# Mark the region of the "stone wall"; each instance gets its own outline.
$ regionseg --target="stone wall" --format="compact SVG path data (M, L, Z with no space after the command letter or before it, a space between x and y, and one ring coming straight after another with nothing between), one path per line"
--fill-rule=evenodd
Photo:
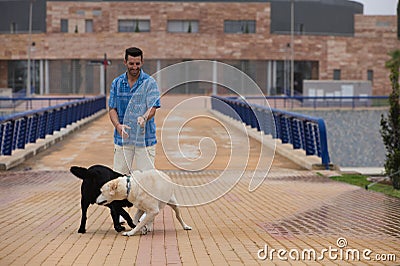
M383 167L384 165L386 152L380 132L380 120L382 114L387 116L387 109L374 109L362 109L346 110L342 109L332 110L294 110L297 112L317 117L323 118L326 125L328 142L328 146L331 162L341 167Z

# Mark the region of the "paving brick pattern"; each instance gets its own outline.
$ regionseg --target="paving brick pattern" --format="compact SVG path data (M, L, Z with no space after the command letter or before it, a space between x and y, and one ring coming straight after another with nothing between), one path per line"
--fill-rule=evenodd
M190 231L183 230L168 206L156 217L153 232L147 235L126 237L114 231L108 208L95 205L88 207L87 234L77 234L80 221L80 180L67 171L71 165L89 166L93 164L112 164L112 128L106 114L60 142L10 171L0 173L0 265L180 265L396 265L400 263L400 200L339 182L331 181L320 174L331 175L329 171L317 173L304 170L276 153L268 177L256 191L250 193L248 188L257 160L254 160L261 147L254 139L249 142L249 156L248 167L239 181L231 190L217 199L201 205L181 208L183 219L194 229ZM231 157L225 134L221 134L210 121L201 119L211 114L201 111L194 115L193 104L190 111L177 112L175 118L200 117L187 123L188 128L182 131L182 147L197 148L199 137L206 136L215 140L219 149L217 155L208 168L201 171L185 171L177 169L163 154L162 145L157 146L156 166L167 172L177 184L199 185L220 179L222 173L237 177L239 169L235 169L236 162L228 172L224 171L228 161L238 162L248 159L245 150ZM204 199L220 188L216 186L197 194L178 190L176 196L192 200ZM243 138L241 131L229 130L232 140ZM167 112L160 110L156 115L160 125ZM169 127L163 126L163 132L168 133L177 125L173 124ZM182 162L182 153L175 158ZM219 182L218 186L226 186L226 182ZM132 208L128 211L133 215L136 208Z
M77 234L80 218L80 180L65 171L19 171L0 174L0 218L1 224L0 265L192 265L221 265L298 264L343 265L348 264L395 265L395 262L360 261L332 259L326 253L324 259L281 261L276 252L265 260L258 259L258 252L261 248L293 250L315 249L319 257L322 249L331 247L340 250L372 250L371 258L377 254L394 254L399 262L400 230L399 222L400 200L327 179L308 171L286 171L284 176L277 170L273 170L263 184L254 192L248 192L249 173L245 173L239 183L228 193L219 199L201 206L182 208L182 214L186 222L194 228L190 231L183 230L168 206L156 217L154 230L150 235L125 237L114 231L108 209L100 206L90 206L86 234ZM197 184L218 178L220 171L206 171L199 174L174 170L166 171L178 184L190 179ZM339 238L347 241L347 246L340 249L336 243Z

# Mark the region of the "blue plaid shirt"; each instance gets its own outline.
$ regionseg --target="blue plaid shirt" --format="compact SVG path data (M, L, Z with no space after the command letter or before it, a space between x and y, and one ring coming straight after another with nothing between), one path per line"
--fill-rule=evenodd
M125 145L150 146L157 144L156 135L156 127L154 117L148 120L144 129L137 125L137 118L143 115L149 108L153 107L160 108L160 93L156 81L150 76L141 70L139 78L131 88L129 85L127 77L127 73L123 73L118 77L114 79L111 85L109 103L108 102L109 108L116 109L117 111L119 122L130 127L127 131L129 137L122 139L121 134L120 136L115 128L114 132L114 143L121 146Z

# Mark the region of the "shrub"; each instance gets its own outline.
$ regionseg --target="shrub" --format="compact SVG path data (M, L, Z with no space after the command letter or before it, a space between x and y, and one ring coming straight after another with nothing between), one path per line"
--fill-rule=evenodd
M391 177L394 189L400 189L400 109L399 98L400 94L399 79L400 57L400 50L396 50L389 53L391 59L386 62L386 66L390 71L390 78L392 89L389 99L390 108L387 117L382 114L380 123L381 127L380 131L386 150L386 157L384 166L386 173Z

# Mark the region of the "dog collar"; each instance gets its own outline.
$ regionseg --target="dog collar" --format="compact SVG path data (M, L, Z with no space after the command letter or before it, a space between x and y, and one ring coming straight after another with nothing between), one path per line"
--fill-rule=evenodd
M129 195L131 188L130 176L127 176L127 185L126 183L127 191L127 197Z

